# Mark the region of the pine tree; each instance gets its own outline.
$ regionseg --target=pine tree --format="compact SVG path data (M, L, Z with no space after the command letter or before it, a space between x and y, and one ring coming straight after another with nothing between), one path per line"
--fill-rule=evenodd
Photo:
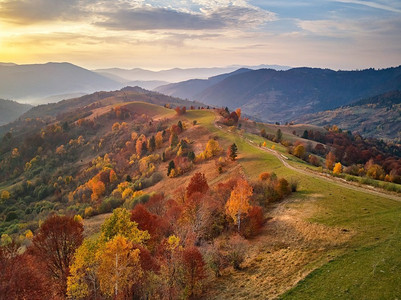
M228 152L228 157L233 161L235 161L237 157L238 149L235 143L234 143L229 147Z

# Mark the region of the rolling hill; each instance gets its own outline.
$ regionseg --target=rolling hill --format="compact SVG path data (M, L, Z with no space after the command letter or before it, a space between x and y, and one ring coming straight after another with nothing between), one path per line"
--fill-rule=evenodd
M350 105L341 107L333 110L329 110L303 116L294 121L298 123L307 123L321 126L332 125L336 125L340 128L358 132L364 136L369 137L373 137L387 139L401 138L401 91L394 91L383 94L358 101Z
M335 71L327 69L305 68L296 68L284 71L279 71L268 69L252 70L231 75L216 83L212 77L205 82L193 81L174 84L156 89L169 95L176 96L180 95L192 100L196 100L215 106L227 106L234 109L238 107L242 108L243 112L265 121L287 121L299 116L306 114L334 108L352 103L360 99L401 88L401 67L378 70L370 69L359 71Z
M21 121L16 121L0 127L0 135L5 133L13 129L25 127L24 120L27 119L35 119L37 118L46 119L47 121L54 120L63 115L70 115L72 119L77 119L85 115L91 114L93 108L92 105L103 107L103 106L134 101L140 101L163 106L164 105L169 104L173 106L203 106L202 103L184 100L155 92L145 90L139 87L126 87L120 90L107 92L98 92L80 97L71 99L63 100L59 102L35 106L20 117Z
M0 126L6 124L15 120L16 119L31 108L32 106L25 104L21 104L17 102L9 100L6 100L0 99Z
M0 97L26 101L26 102L55 95L81 93L89 93L101 90L111 90L123 87L124 86L120 83L96 73L69 63L48 63L44 64L18 65L0 65Z

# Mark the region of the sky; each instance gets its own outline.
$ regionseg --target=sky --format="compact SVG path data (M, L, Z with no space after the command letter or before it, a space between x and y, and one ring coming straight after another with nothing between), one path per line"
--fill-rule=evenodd
M114 67L129 68L141 67L155 70L177 67L211 67L237 65L277 64L281 65L318 67L347 70L369 68L382 68L401 65L401 0L366 1L360 0L189 0L0 0L0 62L12 62L20 64L55 62L70 62L89 69Z

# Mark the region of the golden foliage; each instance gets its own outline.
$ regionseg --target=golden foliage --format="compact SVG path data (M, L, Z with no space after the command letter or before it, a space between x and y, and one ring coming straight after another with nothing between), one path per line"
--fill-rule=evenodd
M333 170L333 174L340 174L342 171L342 166L340 162L337 162L334 167Z
M122 292L130 287L141 278L143 273L140 265L139 258L140 249L132 249L132 244L124 237L120 235L116 235L113 239L106 243L104 251L98 252L97 257L100 262L98 272L98 276L100 283L100 288L102 292L109 296L117 296Z
M226 204L226 212L234 221L234 223L238 225L238 230L240 230L240 224L242 216L247 214L251 206L249 202L250 198L253 194L253 189L246 180L240 178L232 191L229 199Z

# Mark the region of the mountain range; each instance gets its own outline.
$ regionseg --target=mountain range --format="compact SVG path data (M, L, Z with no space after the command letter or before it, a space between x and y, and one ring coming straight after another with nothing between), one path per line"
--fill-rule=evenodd
M147 70L139 68L129 69L114 68L93 70L97 73L117 81L120 81L126 83L130 81L163 81L167 83L178 82L193 79L206 79L213 76L232 72L241 68L255 69L268 68L279 70L286 70L291 68L287 66L272 65L244 66L234 65L235 66L208 68L189 68L185 69L179 68L175 68L166 70L156 71Z
M251 70L243 69L223 76L213 77L206 80L192 80L158 87L154 90L170 95L196 100L210 105L228 107L234 109L240 107L244 113L268 122L279 121L289 121L302 115L335 108L352 103L360 99L399 89L401 89L401 67L396 67L378 70L372 69L357 71L335 71L327 69L309 68L294 68L289 70L281 71L270 69Z

